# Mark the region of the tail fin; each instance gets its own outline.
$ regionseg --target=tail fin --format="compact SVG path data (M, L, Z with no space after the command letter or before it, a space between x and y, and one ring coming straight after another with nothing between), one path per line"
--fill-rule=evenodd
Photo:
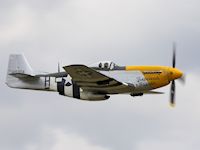
M34 73L32 69L27 60L23 54L11 54L9 57L8 69L7 73L6 84L10 87L15 87L19 86L16 84L19 83L19 80L23 80L23 78L26 79L26 77L34 77Z
M21 77L19 76L23 77L23 75L26 76L34 76L33 71L27 60L23 54L11 54L9 57L8 71L8 75L12 75L16 77Z

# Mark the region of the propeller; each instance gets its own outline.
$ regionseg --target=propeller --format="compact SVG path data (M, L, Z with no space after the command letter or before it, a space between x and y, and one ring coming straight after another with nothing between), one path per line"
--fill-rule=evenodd
M175 105L175 96L176 92L175 94L176 88L176 84L174 79L171 84L170 95L170 104L173 108ZM177 44L173 43L173 54L172 67L175 68L176 66L176 45Z
M170 104L173 108L175 106L175 102L176 88L176 84L174 79L171 83L170 94ZM173 52L172 67L175 68L176 68L176 43L173 43ZM182 77L178 79L182 84L185 84L185 80L186 76L184 75L182 75Z
M175 95L176 85L174 79L171 84L170 95L170 104L173 108L175 105Z
M176 66L176 43L173 43L173 54L172 67L175 68Z

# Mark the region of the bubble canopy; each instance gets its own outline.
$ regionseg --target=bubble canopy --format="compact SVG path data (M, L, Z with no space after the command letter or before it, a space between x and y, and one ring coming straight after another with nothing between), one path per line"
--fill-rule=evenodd
M114 62L110 61L102 61L95 63L89 66L92 68L99 70L114 70L118 65L117 66Z

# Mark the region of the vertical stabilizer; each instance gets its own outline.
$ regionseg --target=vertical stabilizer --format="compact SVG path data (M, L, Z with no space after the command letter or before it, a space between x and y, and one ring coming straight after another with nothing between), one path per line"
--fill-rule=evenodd
M27 60L23 54L11 54L9 57L8 68L7 72L6 83L9 87L18 88L29 88L30 84L30 80L34 80L34 73L32 69Z
M33 76L33 71L27 60L23 54L11 54L9 57L8 71L8 75L18 75L16 74L20 75L18 74L24 75L22 74L27 75Z

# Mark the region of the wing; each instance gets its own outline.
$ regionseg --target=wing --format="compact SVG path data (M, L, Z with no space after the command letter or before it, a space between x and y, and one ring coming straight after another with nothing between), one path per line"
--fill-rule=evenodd
M37 74L36 77L54 77L57 78L66 77L69 75L65 72L58 72L56 73L47 73Z
M121 90L124 88L130 88L127 84L120 82L113 78L107 76L88 67L84 65L69 65L71 66L67 66L63 67L66 72L71 76L73 81L80 87L84 90L85 90L98 93L107 94L113 94L122 92Z

